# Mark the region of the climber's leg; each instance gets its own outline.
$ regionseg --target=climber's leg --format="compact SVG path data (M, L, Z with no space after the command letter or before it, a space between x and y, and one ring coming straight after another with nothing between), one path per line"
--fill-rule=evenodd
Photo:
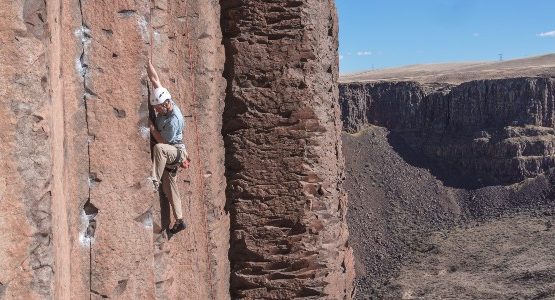
M153 147L153 164L151 176L154 181L160 183L167 163L172 163L176 159L178 150L173 146L167 144L163 144L159 143Z
M166 170L163 174L162 181L162 185L163 191L170 203L173 209L174 216L176 220L182 220L183 218L182 207L181 200L177 184L177 172L170 172Z

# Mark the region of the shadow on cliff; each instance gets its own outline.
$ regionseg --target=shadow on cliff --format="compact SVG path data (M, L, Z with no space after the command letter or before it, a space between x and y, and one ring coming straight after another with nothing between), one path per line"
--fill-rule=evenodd
M161 219L161 231L165 231L169 229L170 221L171 223L170 212L170 206L169 202L170 202L162 191L160 189L159 194L159 199Z
M431 174L443 183L447 187L469 190L474 190L495 185L490 182L482 180L474 175L459 169L447 163L431 159L427 157L423 154L416 150L407 143L403 134L398 132L390 131L387 137L388 142L397 153L409 164L419 168L424 168L429 170Z

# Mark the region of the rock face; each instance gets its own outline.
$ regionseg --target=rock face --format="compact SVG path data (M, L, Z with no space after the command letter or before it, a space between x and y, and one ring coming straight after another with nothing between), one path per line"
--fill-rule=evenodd
M0 113L0 199L0 277L0 298L38 299L50 296L53 289L54 269L54 248L52 244L52 153L51 144L53 132L50 126L50 115L48 54L47 17L45 4L40 1L34 3L19 1L3 1L0 5L1 16L0 21L0 94L1 98Z
M333 1L244 1L222 1L222 23L227 55L226 75L228 86L223 131L225 140L228 207L231 213L231 233L230 250L232 299L347 299L351 298L352 262L345 219L346 198L340 179L343 175L343 161L341 152L339 112L335 83L338 77L337 46L337 22Z
M442 84L425 84L410 82L345 83L340 86L340 99L345 129L350 132L356 132L368 124L372 124L386 127L405 141L414 149L424 154L433 161L455 168L466 177L476 178L476 184L489 184L512 183L536 176L555 166L555 136L554 127L555 99L554 84L555 80L551 77L522 78L472 81L458 85Z
M281 4L229 1L119 1L20 0L1 2L0 10L0 178L0 299L228 299L235 295L247 298L261 297L288 298L292 296L350 298L352 267L345 220L346 198L341 185L343 163L339 140L340 124L337 97L337 23L332 1L288 1ZM163 82L186 117L185 138L193 167L178 176L187 229L170 239L163 232L172 221L166 198L152 192L147 182L151 166L147 125L149 89L145 66L150 52ZM227 151L222 136L224 104L226 108L225 128ZM226 175L232 182L226 196ZM235 225L230 237L230 216ZM230 288L230 264L234 269ZM226 30L225 47L221 30Z
M3 16L0 22L1 95L0 224L0 299L98 299L107 297L129 299L229 299L229 265L228 260L229 218L224 210L225 202L224 150L221 129L226 82L222 75L225 60L220 27L220 4L216 1L108 1L38 1L30 0L0 3ZM165 199L160 202L147 183L151 165L148 132L144 135L148 112L147 106L148 92L145 66L150 49L162 79L187 117L186 140L193 163L191 169L181 174L179 182L188 229L169 240L160 232L170 221Z

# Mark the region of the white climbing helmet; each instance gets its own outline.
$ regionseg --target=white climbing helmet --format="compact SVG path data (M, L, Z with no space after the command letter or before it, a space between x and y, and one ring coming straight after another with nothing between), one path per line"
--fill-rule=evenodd
M156 96L151 99L151 105L158 105L163 103L167 100L171 99L171 96L169 92L166 88L161 87L154 89L154 94Z

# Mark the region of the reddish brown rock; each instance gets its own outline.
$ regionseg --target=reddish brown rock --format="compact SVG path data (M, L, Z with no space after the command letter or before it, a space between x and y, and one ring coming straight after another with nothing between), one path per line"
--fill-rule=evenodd
M224 85L222 77L223 48L220 44L218 21L219 7L209 3L156 1L151 8L147 4L117 3L104 4L86 3L82 6L84 24L91 38L90 50L85 42L86 85L87 107L89 134L95 137L90 147L92 183L91 202L98 210L95 236L92 248L91 292L101 295L135 298L148 298L225 299L228 285L225 255L228 240L227 217L223 214L225 181L221 164L223 144L219 136ZM145 126L147 92L144 69L149 50L153 52L153 61L159 70L164 85L168 87L187 118L185 138L194 166L180 176L180 188L188 230L168 240L161 232L169 223L166 200L159 201L147 190L146 177L150 168L148 143L139 135L139 126ZM153 46L146 45L152 40Z
M225 93L225 80L222 76L225 59L220 26L220 5L214 1L157 1L152 14L152 22L154 30L153 61L160 71L160 76L178 103L185 117L185 142L192 160L192 168L180 175L183 183L181 187L185 219L189 227L184 233L176 236L168 243L164 243L163 237L155 235L155 257L156 297L174 299L229 299L229 265L227 257L229 241L229 218L224 209L225 204L224 147L221 132ZM156 206L154 222L155 229L163 224Z
M229 235L229 219L225 211L225 184L221 127L225 81L222 76L224 57L219 21L220 6L217 2L181 1L134 2L48 1L30 0L2 4L0 51L2 75L0 84L3 102L0 109L2 133L0 187L0 268L0 297L35 299L75 299L113 297L128 299L148 298L229 299L229 266L227 258ZM154 62L187 118L186 140L193 163L192 169L181 175L180 185L188 229L170 240L159 233L163 224L159 202L147 184L150 167L149 145L141 130L146 124L148 90L145 69L152 31L154 31Z
M52 297L54 270L52 239L52 179L51 148L52 134L50 126L51 118L49 98L48 45L46 4L42 1L5 1L0 4L2 15L0 22L0 104L0 267L0 298L13 298L36 299Z
M228 205L231 213L231 292L233 298L256 299L291 299L295 298L318 299L350 299L353 272L350 248L347 243L348 234L345 219L346 197L342 187L343 161L339 138L340 126L336 84L338 75L337 46L337 21L333 1L288 1L276 2L254 1L223 1L222 23L227 55L226 76L228 80L228 92L224 117L224 135L226 146L226 165Z
M19 0L0 4L0 97L0 270L0 298L37 299L228 299L236 294L246 298L303 296L335 299L350 297L353 268L345 220L346 198L341 185L343 163L339 140L340 125L337 104L337 23L332 1L289 1L283 4L204 1L121 1ZM170 239L162 232L172 221L166 200L153 193L147 182L151 166L147 124L149 92L145 67L150 51L161 77L186 117L185 139L193 166L180 175L179 181L187 229ZM245 187L245 193L259 196L252 206L224 207L228 204L252 199L233 191L243 183L232 175L238 161L249 162L250 169L242 175L255 177L258 184ZM251 263L268 271L266 275L249 277L249 284L259 284L262 290L248 291L236 281L242 276L238 262ZM238 225L248 226L244 240L250 246L230 248L230 212ZM249 29L236 39L228 36L226 62L220 14L223 9L226 30ZM228 100L226 134L230 147L226 166L222 125L226 95ZM249 104L252 114L234 116L234 110L242 111ZM226 199L226 170L233 181ZM253 252L267 262L259 265L251 260ZM230 287L230 255L236 268ZM235 226L232 239L236 247L240 231ZM228 65L228 94L223 74ZM238 129L239 122L249 122L242 131ZM236 146L248 146L245 151L235 152ZM263 11L245 10L247 4Z

